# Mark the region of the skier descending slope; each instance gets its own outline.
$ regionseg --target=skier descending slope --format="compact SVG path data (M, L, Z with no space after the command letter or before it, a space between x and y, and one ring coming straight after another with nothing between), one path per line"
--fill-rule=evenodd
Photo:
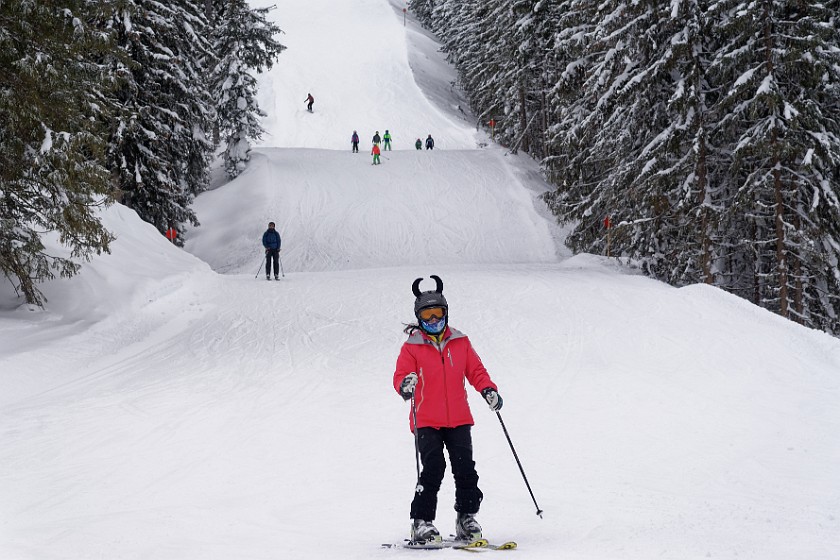
M268 223L268 228L264 233L262 237L262 244L265 249L266 261L265 267L266 275L266 280L271 280L272 261L275 280L279 280L279 265L279 254L281 247L281 238L275 227L274 221Z
M444 446L448 452L455 482L456 537L460 540L469 541L480 539L482 530L475 518L484 495L478 487L478 477L472 455L471 427L474 423L467 400L465 379L482 394L492 410L497 411L502 407L502 398L466 335L448 326L448 304L442 293L443 285L439 277L432 275L436 283L436 290L419 292L420 277L414 281L412 289L415 296L414 311L418 323L409 325L404 330L410 336L401 348L393 378L393 386L405 400L412 400L410 426L415 435L415 443L423 468L418 478L410 513L412 521L410 538L412 542L441 542L441 535L433 523L436 516L437 496L445 471Z

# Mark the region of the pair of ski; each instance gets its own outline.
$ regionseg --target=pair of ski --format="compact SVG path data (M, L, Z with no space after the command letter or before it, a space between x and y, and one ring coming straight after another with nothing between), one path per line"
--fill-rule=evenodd
M410 541L400 544L383 544L382 546L386 548L402 547L410 549L421 550L450 549L473 551L486 550L513 550L518 546L514 541L510 541L500 544L492 544L487 540L482 538L472 541L465 541L450 539L446 539L439 541L420 542Z

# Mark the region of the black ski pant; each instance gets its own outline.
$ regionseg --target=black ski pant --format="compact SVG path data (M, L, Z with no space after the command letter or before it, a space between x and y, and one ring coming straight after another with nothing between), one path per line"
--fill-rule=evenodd
M478 477L473 459L471 432L471 425L465 425L454 428L418 428L419 451L423 468L411 506L411 518L432 521L436 518L437 497L445 471L446 463L444 456L444 445L448 452L456 487L455 498L455 511L463 513L477 513L483 496L478 486Z
M352 142L352 152L358 153L359 151L358 144L360 143L356 142Z
M271 272L271 265L273 259L273 272L275 277L279 275L279 249L266 249L266 275L269 276Z

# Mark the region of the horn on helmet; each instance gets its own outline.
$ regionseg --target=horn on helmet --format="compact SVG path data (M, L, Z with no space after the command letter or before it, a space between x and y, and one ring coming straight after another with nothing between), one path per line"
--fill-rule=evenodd
M420 282L424 279L420 278L418 278L413 282L412 286L412 290L415 296L418 298L422 295L419 289L419 286Z
M434 290L438 293L442 293L443 287L443 283L439 276L433 275L431 275L430 278L434 279L436 283L436 290Z

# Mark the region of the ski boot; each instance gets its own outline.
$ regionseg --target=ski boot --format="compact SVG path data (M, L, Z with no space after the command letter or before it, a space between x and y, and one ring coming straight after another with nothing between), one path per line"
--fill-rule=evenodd
M270 282L271 278L269 274L268 273L266 276L266 280L269 280Z
M475 518L475 514L463 513L458 512L456 523L456 538L459 540L470 542L478 540L482 538L482 528L476 520Z
M439 532L433 524L432 522L419 519L414 519L412 523L410 535L410 540L415 543L424 543L441 542L442 538Z

